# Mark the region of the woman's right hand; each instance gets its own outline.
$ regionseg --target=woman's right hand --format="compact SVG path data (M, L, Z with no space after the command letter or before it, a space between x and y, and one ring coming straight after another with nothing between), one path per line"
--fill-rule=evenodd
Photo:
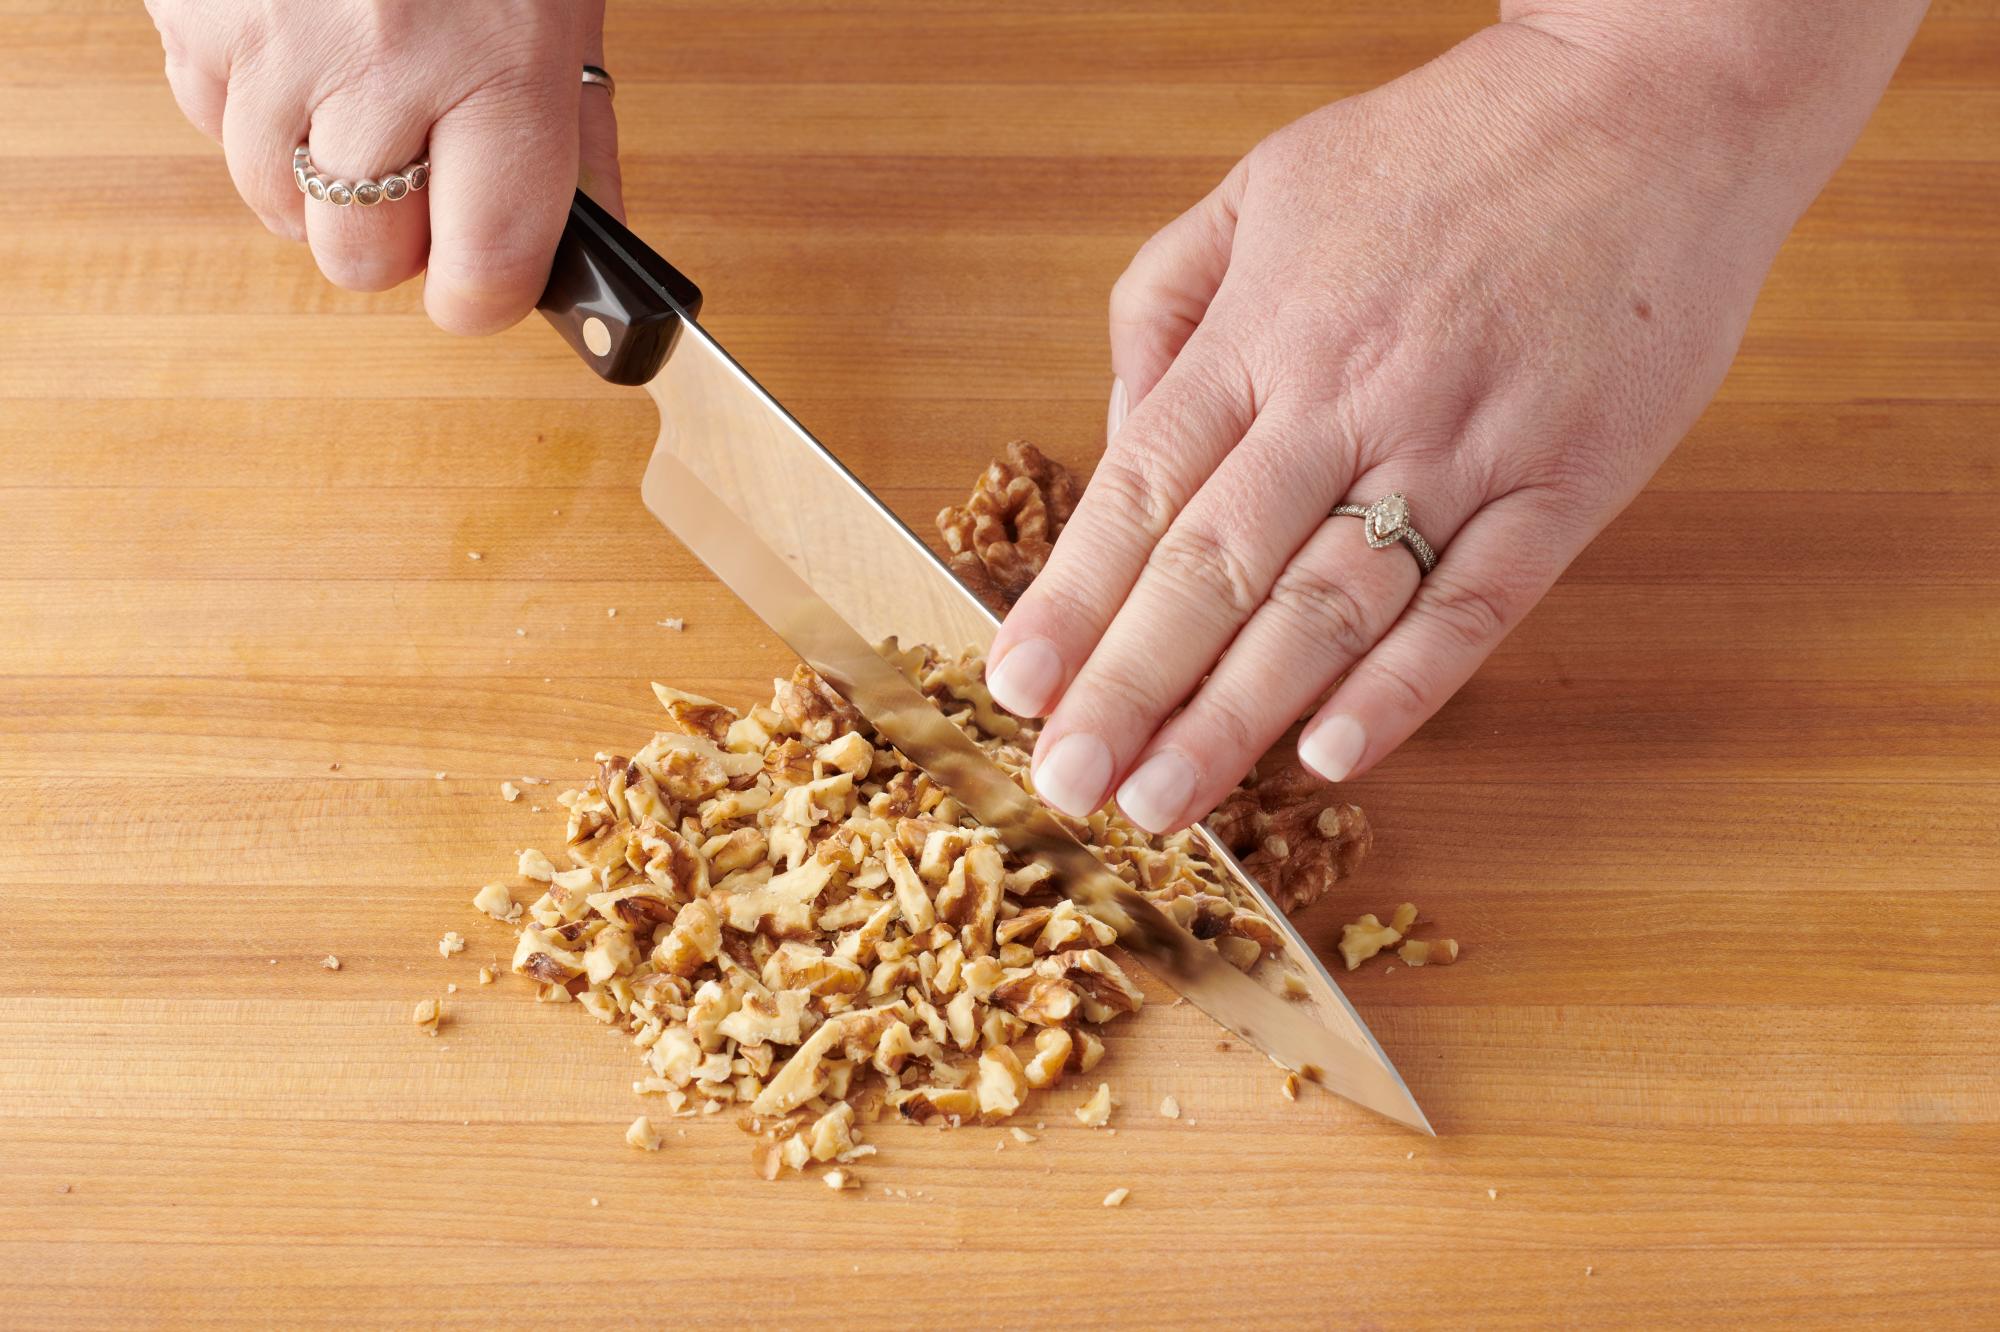
M196 126L222 144L236 189L271 231L309 244L320 269L337 285L362 292L387 289L426 269L425 304L432 318L449 332L488 333L510 326L532 309L542 290L579 176L595 199L622 217L615 124L607 91L581 84L581 65L602 63L602 0L326 0L276 5L258 0L147 0L165 48L167 77L181 109ZM307 199L293 179L293 150L303 143L327 178L380 178L423 156L431 162L429 188L372 207L339 206Z

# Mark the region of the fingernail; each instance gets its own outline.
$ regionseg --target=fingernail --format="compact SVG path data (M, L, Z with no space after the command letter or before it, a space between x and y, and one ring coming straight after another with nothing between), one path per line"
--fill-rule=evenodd
M1329 782L1344 780L1360 762L1366 747L1367 737L1360 724L1351 717L1335 714L1303 735L1299 744L1300 757L1307 767Z
M1042 717L1051 707L1064 676L1063 664L1052 644L1043 639L1030 639L1014 647L987 674L987 687L1001 707L1019 716Z
M1116 802L1127 817L1149 832L1162 833L1178 823L1194 790L1197 776L1192 764L1176 751L1163 751L1150 758L1137 769L1119 789Z
M1061 811L1076 817L1086 817L1100 807L1105 799L1112 774L1112 757L1103 742L1088 733L1075 733L1059 740L1032 773L1037 792L1044 801Z
M1116 437L1128 414L1129 408L1127 390L1121 378L1115 378L1110 397L1107 418L1107 442Z

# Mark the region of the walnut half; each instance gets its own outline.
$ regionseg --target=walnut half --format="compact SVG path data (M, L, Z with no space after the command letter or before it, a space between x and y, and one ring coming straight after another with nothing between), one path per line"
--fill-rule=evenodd
M981 474L967 503L941 510L936 523L949 549L953 571L997 611L1005 611L1018 599L1045 565L1055 541L1076 506L1079 488L1075 477L1066 467L1046 457L1033 444L1016 440Z

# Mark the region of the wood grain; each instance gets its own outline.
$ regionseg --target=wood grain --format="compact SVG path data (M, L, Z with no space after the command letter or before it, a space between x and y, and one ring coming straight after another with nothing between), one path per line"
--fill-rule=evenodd
M466 901L554 820L496 795L504 778L577 778L591 753L650 731L649 678L743 699L789 662L780 644L647 520L635 495L653 410L590 379L538 324L473 344L431 330L413 290L343 295L241 212L213 148L179 119L159 77L159 46L130 0L0 0L0 392L0 1302L8 1326L423 1326L660 1321L847 1327L868 1316L976 1326L1981 1324L2000 1306L2000 13L2000 3L1940 0L1862 144L1786 245L1725 390L1666 469L1457 701L1355 794L1379 829L1367 871L1301 923L1323 949L1351 915L1411 898L1467 948L1455 969L1365 968L1347 987L1443 1132L1421 1142L1323 1096L1284 1102L1270 1066L1164 993L1116 1038L1105 1070L1124 1101L1115 1138L1076 1127L1071 1089L1038 1107L1040 1142L885 1126L861 1196L755 1181L734 1126L698 1121L655 1157L626 1150L631 1052L580 1014L471 977L506 941ZM1485 3L970 0L620 2L611 15L634 217L709 288L715 329L919 527L1014 435L1087 467L1102 422L1104 294L1135 246L1283 119L1420 62L1488 19ZM432 1042L409 1027L409 1005L454 980L450 1025ZM473 946L448 964L432 945L450 928Z

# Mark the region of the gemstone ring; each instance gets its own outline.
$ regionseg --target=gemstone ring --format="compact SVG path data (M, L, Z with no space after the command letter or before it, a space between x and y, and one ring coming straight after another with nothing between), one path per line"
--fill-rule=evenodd
M1411 527L1409 505L1404 495L1398 491L1367 505L1340 504L1331 511L1331 516L1351 516L1363 519L1365 539L1371 548L1380 549L1399 542L1406 546L1416 558L1422 574L1430 573L1437 563L1437 555L1429 544Z
M425 188L429 177L428 161L420 159L379 179L367 178L351 182L343 179L327 179L312 162L308 148L302 144L294 150L293 175L298 189L313 199L342 207L352 206L371 207L383 202L394 202Z

